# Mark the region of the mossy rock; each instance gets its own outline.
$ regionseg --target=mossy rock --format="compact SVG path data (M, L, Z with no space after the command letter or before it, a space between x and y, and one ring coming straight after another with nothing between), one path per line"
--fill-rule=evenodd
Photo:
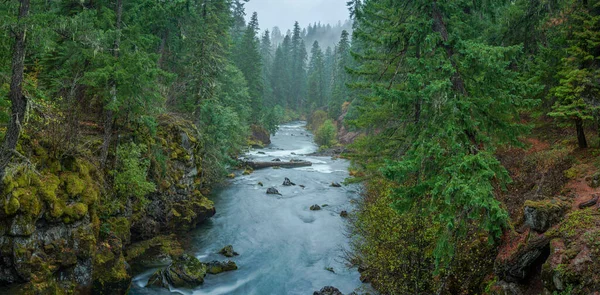
M543 233L552 226L560 222L565 213L569 208L569 204L556 198L550 200L534 201L529 200L524 203L524 214L525 224L535 231Z
M595 291L600 290L600 256L600 212L592 207L585 210L579 210L569 213L557 227L546 232L546 236L552 237L550 255L542 268L542 279L547 289L558 293L563 292L570 286L572 290L570 294L591 294Z
M221 273L229 271L237 270L238 268L235 262L234 262L230 260L229 261L223 262L217 261L213 261L206 264L207 268L207 273L215 275Z
M170 235L168 236L158 236L149 240L144 241L133 244L126 250L126 260L135 268L145 268L163 266L169 265L176 258L184 254L180 244L174 235Z
M207 266L194 257L186 254L184 254L175 261L169 266L163 269L156 271L150 278L148 282L148 286L166 288L170 285L177 288L193 288L203 284L207 271Z

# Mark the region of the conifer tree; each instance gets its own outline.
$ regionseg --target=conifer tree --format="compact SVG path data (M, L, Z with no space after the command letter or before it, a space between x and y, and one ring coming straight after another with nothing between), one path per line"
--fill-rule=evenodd
M501 187L509 180L506 172L494 155L495 148L502 143L518 144L517 137L526 129L520 126L517 109L532 104L525 96L539 88L526 82L509 65L522 52L519 46L493 46L482 40L480 32L487 26L493 26L493 14L499 3L475 3L471 1L383 1L367 0L351 8L356 20L353 39L362 43L360 51L353 53L359 65L352 70L362 81L353 85L369 91L363 98L356 125L376 130L390 145L379 148L379 153L384 151L389 162L384 169L384 175L400 184L394 194L396 209L403 213L418 207L425 214L431 214L442 227L437 239L437 247L434 254L440 266L451 264L456 241L473 225L496 239L505 227L508 215L494 196L494 188ZM345 51L338 47L337 53Z

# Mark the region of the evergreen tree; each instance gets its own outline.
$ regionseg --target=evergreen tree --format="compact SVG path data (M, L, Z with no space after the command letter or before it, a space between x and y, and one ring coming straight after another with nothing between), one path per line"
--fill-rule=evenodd
M340 40L336 46L335 57L334 56L335 62L333 69L331 100L329 104L329 113L331 117L336 118L340 115L342 105L345 101L349 100L348 96L347 85L346 85L349 81L347 69L350 65L351 60L350 51L350 46L349 33L345 30L341 32Z
M252 100L253 114L252 118L258 120L260 117L260 112L263 108L263 88L264 84L261 76L262 66L260 46L260 42L257 36L259 30L257 13L254 12L243 36L241 41L235 50L233 57L235 63L244 75L249 87L249 93Z
M324 56L322 51L319 45L318 41L314 41L311 53L311 57L308 70L308 100L311 112L315 109L324 105L325 95L325 87L326 83L325 66Z
M352 8L356 23L353 38L361 43L361 51L353 53L359 65L352 72L362 79L353 86L370 91L362 100L356 125L378 131L376 136L386 138L387 146L372 145L372 149L386 154L389 161L384 168L384 175L399 184L394 195L396 209L403 213L418 207L425 214L431 214L441 226L434 254L441 266L451 264L456 242L473 225L497 238L505 227L508 215L494 196L494 188L503 186L508 180L508 175L494 155L495 148L502 143L518 144L517 137L525 128L519 125L517 109L532 104L525 96L540 88L525 81L509 65L522 52L519 46L493 46L481 39L481 30L494 25L493 13L501 3L462 1L441 2L437 1L405 2L368 0ZM339 41L336 74L340 76L340 64L344 62L345 41ZM334 96L345 99L338 94L340 82L334 82Z
M584 122L595 118L599 123L600 97L600 48L600 1L573 1L569 20L563 25L568 41L568 45L565 56L562 60L562 65L558 74L560 79L558 85L551 90L557 101L549 115L572 123L576 128L578 143L579 148L587 148L588 145L584 129Z

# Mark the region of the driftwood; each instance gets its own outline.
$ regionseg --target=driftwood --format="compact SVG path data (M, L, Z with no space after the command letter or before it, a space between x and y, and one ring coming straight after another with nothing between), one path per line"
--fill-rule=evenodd
M598 195L594 195L593 198L587 201L583 202L579 204L579 208L582 209L593 206L594 205L598 202L599 198L599 196Z
M253 169L259 169L271 167L275 167L290 168L299 167L312 166L312 162L306 161L292 161L288 162L280 161L258 162L251 161L247 161L246 160L245 165L252 168Z

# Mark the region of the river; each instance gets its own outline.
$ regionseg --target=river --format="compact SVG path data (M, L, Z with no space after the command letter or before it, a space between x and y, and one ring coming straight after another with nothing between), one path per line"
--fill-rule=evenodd
M278 133L271 137L272 144L265 148L251 150L245 157L262 161L269 161L276 158L286 161L296 158L313 162L313 166L289 169L274 169L270 168L258 170L249 175L239 175L225 187L214 192L211 197L217 210L216 215L197 229L188 234L189 244L187 251L196 255L202 261L227 260L217 253L223 246L231 244L240 255L231 259L238 264L239 270L206 276L204 284L193 290L170 290L184 294L241 294L245 295L294 294L309 294L328 285L335 286L346 294L360 287L359 274L355 268L348 269L343 258L343 250L347 249L349 241L345 234L347 220L338 214L343 210L352 211L352 200L358 199L359 185L343 186L339 188L329 186L334 182L342 182L348 175L348 160L325 157L305 156L319 149L313 141L313 137L305 128L305 122L294 122L280 126ZM153 269L134 277L130 294L170 294L166 289L143 288ZM266 195L266 188L275 186L282 195ZM298 185L286 187L282 184L286 176ZM319 211L310 211L309 206L328 204Z

